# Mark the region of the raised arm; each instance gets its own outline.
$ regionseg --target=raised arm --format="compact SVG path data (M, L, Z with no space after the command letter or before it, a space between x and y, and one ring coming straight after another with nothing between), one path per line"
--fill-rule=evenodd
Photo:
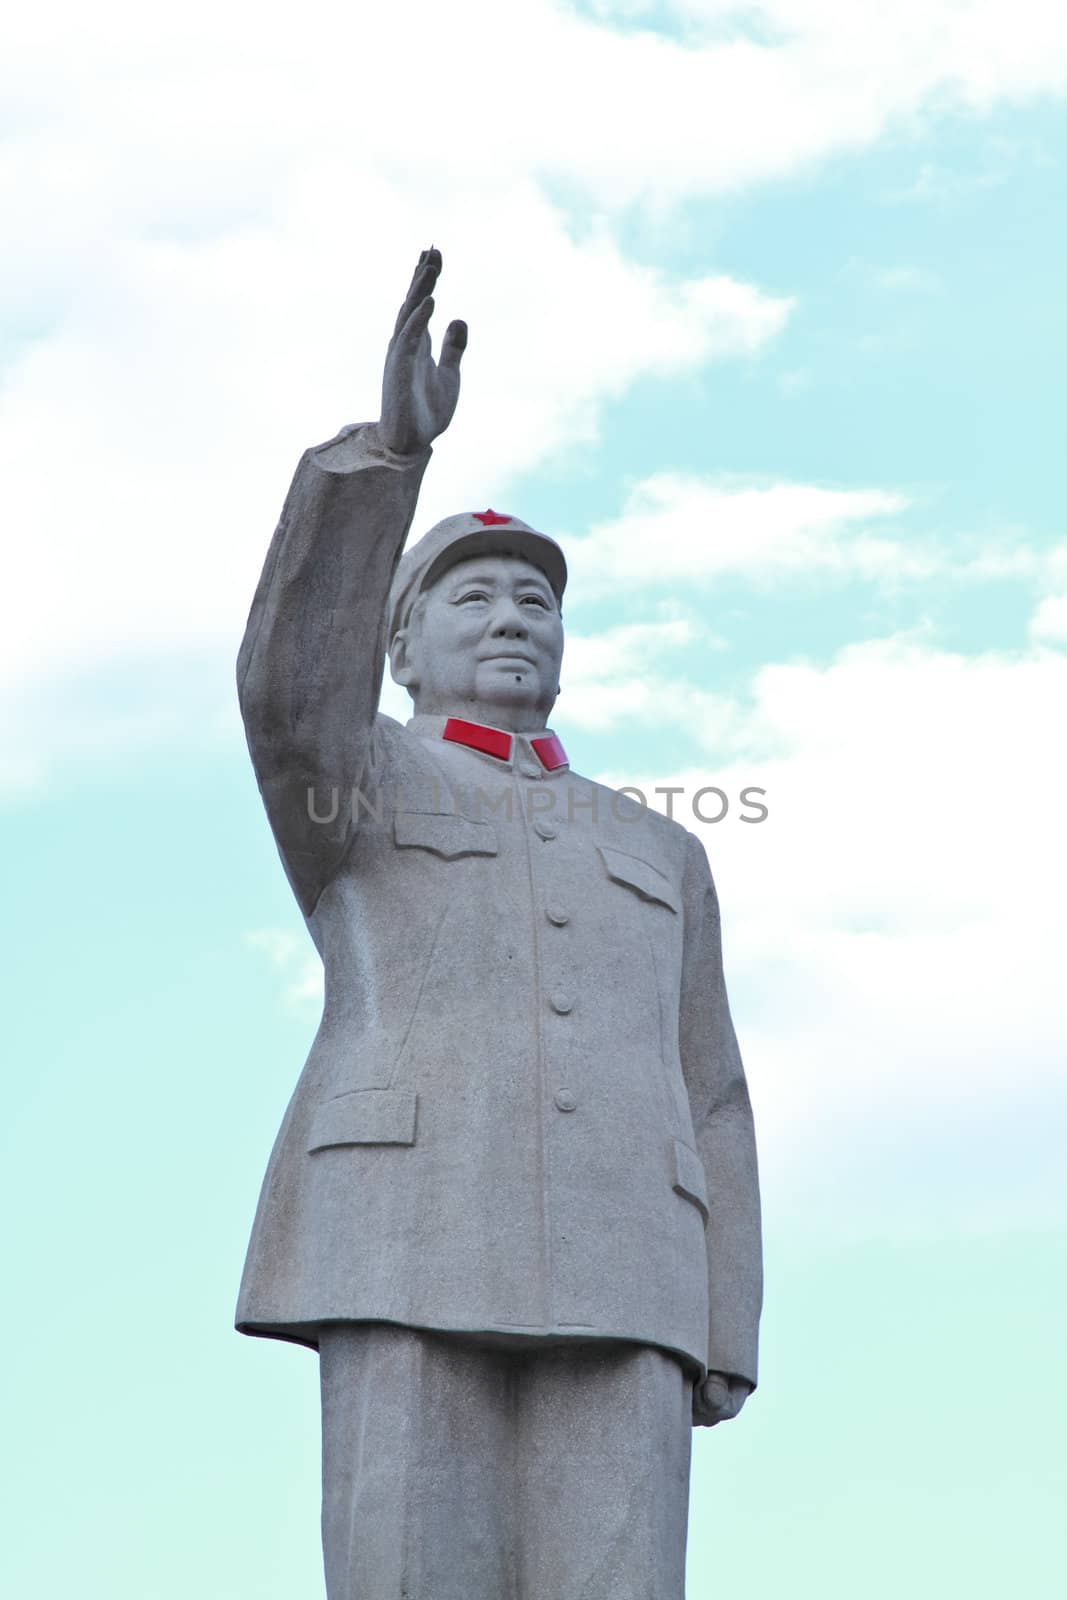
M386 358L380 421L343 429L331 442L306 451L299 464L257 588L237 663L238 692L250 750L267 813L294 893L307 915L339 866L349 843L352 790L360 783L369 759L385 654L385 605L394 570L411 523L432 440L449 425L459 393L459 365L467 334L462 321L449 324L438 363L433 360L428 327L434 304L430 295L442 266L439 251L422 254L398 317Z
M701 843L691 834L684 889L685 939L680 1025L680 1049L697 1146L705 1171L709 1195L707 1242L710 1309L708 1379L694 1393L694 1421L709 1426L735 1415L756 1382L758 1326L762 1299L761 1221L756 1150L749 1094L728 1005L722 965L719 909L713 881Z

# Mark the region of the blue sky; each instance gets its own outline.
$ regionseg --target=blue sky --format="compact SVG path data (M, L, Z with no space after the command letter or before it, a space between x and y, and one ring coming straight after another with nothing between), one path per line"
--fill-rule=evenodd
M270 1600L319 1591L316 1373L312 1356L231 1333L233 1302L261 1172L316 1023L317 965L280 870L244 751L231 672L251 588L300 449L374 412L385 340L417 252L432 240L445 252L438 320L464 315L472 328L459 413L431 462L415 530L468 505L508 509L563 539L573 570L559 729L578 768L616 783L766 788L767 823L700 826L724 902L727 977L756 1107L766 1203L768 1283L761 1387L739 1423L695 1436L689 1596L1052 1598L1062 1593L1064 1229L1064 706L1067 689L1067 553L1062 498L1067 24L1038 0L771 1L741 8L714 0L409 8L403 27L328 4L296 24L285 8L191 4L165 19L107 0L86 20L67 5L21 18L6 62L0 173L10 234L0 328L0 449L7 492L0 795L4 832L8 1213L5 1593L107 1600Z

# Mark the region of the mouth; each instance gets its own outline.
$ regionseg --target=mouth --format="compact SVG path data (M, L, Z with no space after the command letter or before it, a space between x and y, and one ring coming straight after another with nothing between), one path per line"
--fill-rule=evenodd
M536 665L532 658L518 653L501 653L482 658L484 662L503 664L510 666L517 664L531 666Z

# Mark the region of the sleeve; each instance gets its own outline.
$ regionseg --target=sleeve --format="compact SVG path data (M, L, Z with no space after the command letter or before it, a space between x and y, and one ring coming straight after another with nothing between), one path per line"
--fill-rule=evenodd
M308 916L345 856L353 824L351 797L374 758L374 728L386 649L386 603L393 574L414 515L421 480L431 453L399 457L378 444L372 424L348 427L326 444L306 451L297 467L252 605L237 664L239 702L258 784L287 875L303 912Z
M749 1094L729 1009L722 967L720 920L716 892L703 846L690 833L684 884L685 938L681 995L680 1046L697 1147L705 1172L709 1197L709 1218L706 1231L709 1293L708 1369L744 1378L756 1386L758 1327L762 1300L762 1264L760 1203L756 1149Z

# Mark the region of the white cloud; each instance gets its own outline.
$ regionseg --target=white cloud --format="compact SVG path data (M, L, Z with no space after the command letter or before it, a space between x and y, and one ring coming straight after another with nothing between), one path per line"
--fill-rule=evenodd
M376 410L383 344L416 250L434 238L448 254L438 321L466 313L472 328L461 411L435 462L419 520L503 497L518 472L595 439L601 407L643 375L691 373L716 357L759 355L783 328L792 302L706 267L682 283L625 256L615 239L622 207L667 219L678 201L784 176L944 105L1047 92L1063 85L1063 20L1046 4L842 4L679 7L692 28L686 42L592 20L548 0L505 9L486 0L394 10L325 4L296 23L291 7L193 1L164 13L118 0L87 9L67 4L23 9L8 30L0 78L9 112L0 170L7 241L0 272L7 314L0 416L8 541L0 651L5 683L214 644L233 648L275 514L300 447ZM819 518L882 516L888 501L801 505L789 490L797 551ZM579 225L546 197L566 190ZM863 547L871 567L887 556L875 539ZM15 758L21 775L37 770L37 752Z
M311 234L108 248L111 291L86 301L68 325L23 354L0 397L2 459L11 541L0 652L8 674L221 638L234 647L291 468L304 444L329 435L344 421L376 414L383 348L412 263L402 243L421 239L415 204L379 185L389 241L360 267L358 293L347 280L359 252L358 220L342 212ZM499 499L509 479L567 443L594 439L600 405L645 372L682 372L721 354L758 348L784 321L787 305L720 276L673 285L660 273L628 263L603 234L573 243L556 213L532 192L497 197L497 226L523 240L533 274L517 316L512 277L478 247L480 225L462 195L448 202L457 246L441 286L442 320L465 311L473 324L460 412L434 463L420 511L420 527L463 504Z
M928 577L940 564L932 553L867 533L864 525L906 509L906 497L881 489L845 490L805 484L725 485L690 475L658 472L632 486L619 518L595 525L590 534L567 542L569 568L584 595L618 585L702 581L733 574L769 581L825 572L876 579Z
M1036 640L1053 643L1067 643L1067 594L1048 595L1040 601L1030 622L1029 629L1031 636Z
M725 649L724 641L690 616L676 615L652 622L617 625L592 636L568 635L563 667L561 694L553 720L569 730L603 732L620 726L654 728L676 721L701 729L702 737L714 741L733 728L739 710L732 699L679 676L671 658L684 651L691 676L694 664Z
M150 648L117 659L87 665L75 674L58 669L8 683L0 697L0 799L20 802L39 793L57 771L115 768L115 764L168 748L184 759L221 748L239 749L243 741L231 662L220 658L218 649L186 650L170 657Z
M869 97L871 116L917 113L926 97L936 96L984 111L998 98L1061 90L1067 78L1067 22L1061 12L1036 0L949 0L903 0L889 8L874 0L667 0L667 11L690 24L693 39L745 35L764 40L795 72L821 76L825 93L846 98L850 88ZM659 0L648 0L645 7L630 5L630 10L652 10Z
M1048 1187L1024 1170L1033 1141L1027 1117L1052 1114L1064 1083L1063 952L1067 944L1067 858L1062 839L1067 753L1058 732L1067 695L1067 655L1046 651L963 656L901 638L844 649L829 665L771 664L756 676L751 700L723 730L719 759L671 778L616 771L605 781L685 786L675 814L705 838L723 906L728 975L757 1102L767 1166L778 1198L797 1183L812 1184L830 1212L844 1191L819 1172L824 1162L898 1166L895 1187L872 1179L869 1208L854 1170L848 1180L850 1217L824 1219L830 1227L867 1226L879 1205L927 1206L961 1224L1044 1226ZM714 782L734 803L721 824L701 829L688 810L688 796ZM961 1167L957 1180L907 1168L925 1147L939 1160L954 1140ZM756 825L741 823L736 798L748 783L766 788L769 818ZM998 1152L993 1170L976 1170L965 1145L979 1136Z
M1011 529L998 536L918 534L890 520L914 507L907 494L884 488L842 488L794 482L766 483L660 471L631 484L619 516L595 524L587 535L566 537L568 563L575 592L587 597L626 587L643 590L709 583L732 575L758 584L791 583L805 577L858 580L889 587L939 578L960 582L1025 581L1040 588L1057 587L1067 576L1067 540L1042 545ZM889 524L885 535L868 531L874 522Z
M264 956L277 975L281 986L281 999L287 1010L316 1016L321 1010L323 999L323 967L306 934L286 929L269 928L250 931L244 938L248 946Z
M224 222L236 212L260 221L312 151L325 159L334 207L364 203L360 169L369 168L431 199L444 169L483 189L485 200L521 175L541 175L588 187L602 205L732 189L761 178L787 175L842 148L864 146L891 127L954 104L984 110L1000 98L1060 91L1066 82L1067 26L1060 10L1039 0L907 0L889 9L874 0L765 0L754 5L682 0L668 8L690 25L684 41L647 29L617 31L614 6L599 21L545 0L504 11L491 0L458 0L448 10L417 2L402 14L326 3L298 28L288 7L192 1L162 19L125 0L105 0L89 14L68 4L20 14L8 58L13 97L46 160L43 173L96 229L102 222L91 201L104 169L120 227L166 196L173 223Z
M931 162L922 162L914 181L901 190L895 191L886 197L889 201L898 203L913 202L941 205L1000 186L1007 182L1009 174L1007 167L975 173L957 171Z

